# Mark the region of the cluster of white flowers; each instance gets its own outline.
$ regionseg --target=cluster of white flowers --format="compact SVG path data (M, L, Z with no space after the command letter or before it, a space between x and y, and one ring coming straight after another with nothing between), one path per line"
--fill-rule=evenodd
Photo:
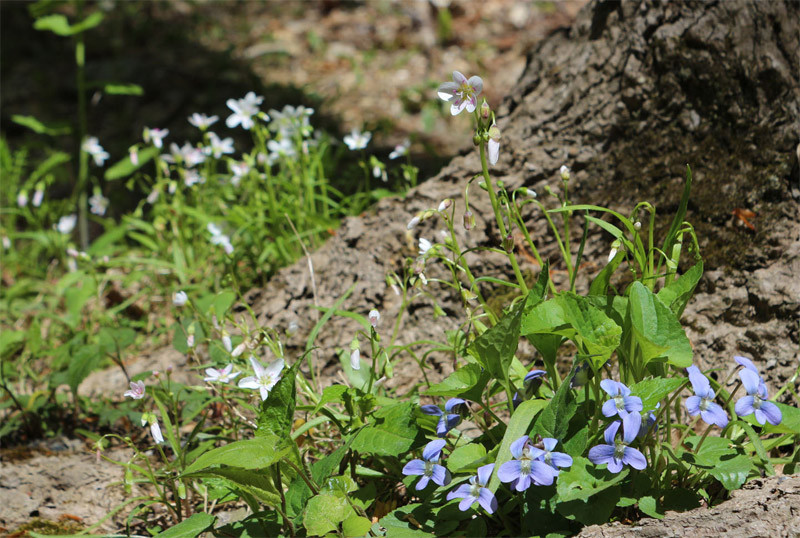
M87 137L81 146L83 151L91 156L96 166L102 166L110 156L99 143L98 137Z
M263 96L257 96L253 91L246 93L245 98L239 99L228 99L226 105L234 112L226 120L226 125L230 128L234 128L240 125L244 130L249 130L255 125L254 119L260 112L259 107L263 101ZM270 120L267 115L265 120Z
M232 255L234 249L227 234L222 234L222 230L214 223L208 223L207 230L211 235L211 243L215 245L222 245L227 255Z

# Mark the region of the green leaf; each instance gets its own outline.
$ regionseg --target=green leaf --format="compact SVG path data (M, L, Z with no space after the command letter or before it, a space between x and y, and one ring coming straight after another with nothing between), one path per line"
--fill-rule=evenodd
M88 345L78 349L72 356L66 373L62 376L54 376L54 381L64 383L68 385L73 393L77 392L79 386L85 378L101 364L103 356L102 352L97 345Z
M481 400L481 395L490 378L490 374L479 365L474 363L470 363L456 370L441 382L430 387L424 394L431 396L452 397L462 397L470 400L477 401Z
M372 525L371 521L354 513L353 513L342 522L342 530L346 538L352 538L365 536L370 530Z
M217 478L225 480L233 488L239 489L257 498L268 505L275 506L281 502L281 497L274 485L272 479L251 469L244 469L236 467L218 467L182 475L191 478Z
M28 179L28 184L34 183L43 177L54 168L62 164L69 162L71 158L69 154L62 152L55 152L39 165L36 168L31 174Z
M560 440L564 440L569 427L569 422L574 415L577 409L577 403L570 385L578 365L574 365L571 373L564 379L551 400L545 402L546 406L539 417L534 428L536 432L545 437L550 437Z
M500 445L498 451L494 469L488 487L493 494L501 482L500 481L497 473L502 464L512 459L512 455L510 449L511 444L524 435L528 433L531 423L536 416L543 408L548 403L544 400L528 400L522 402L514 412L508 422L507 428Z
M644 364L656 358L665 357L670 364L680 368L685 368L691 365L693 353L690 343L679 320L671 310L655 295L640 282L636 281L629 287L629 314L635 337L641 349Z
M360 429L355 435L351 448L357 452L386 456L397 456L407 453L415 443L419 430L414 419L413 406L409 401L384 407L373 414L374 422Z
M206 469L214 465L225 465L247 469L263 469L278 461L289 451L291 446L279 437L274 435L265 434L252 439L237 441L228 444L205 453L185 469L184 474L188 474Z
M212 528L217 518L211 514L201 513L196 513L180 523L157 535L160 538L193 538Z
M486 450L484 446L478 443L471 443L455 448L448 458L448 469L452 472L457 472L465 469L472 470L473 468L472 464L480 460L486 456Z
M347 390L346 385L332 385L324 388L322 395L314 410L314 415L318 412L320 408L329 403L340 403L343 401L342 396Z
M674 217L667 234L661 252L670 253L676 240L688 207L688 202L690 197L692 180L692 174L690 166L687 163L686 170L686 177L683 191L679 207Z
M34 23L34 29L42 31L50 31L60 36L67 37L83 32L96 26L103 20L103 14L100 12L94 12L82 21L74 25L70 25L65 15L57 14L49 15L37 19Z
M487 371L497 379L502 380L507 380L509 366L519 344L520 328L520 322L525 305L521 305L512 313L506 314L497 324L479 336L470 347L469 351Z
M623 251L619 251L610 262L608 262L605 266L592 281L590 286L589 295L594 296L603 296L607 294L611 277L625 258L625 254Z
M602 366L619 345L622 331L621 327L588 299L570 292L566 292L540 304L524 314L521 323L521 331L522 335L539 334L557 334L573 340L581 349L585 349L588 354L593 355L591 359L596 369Z
M428 511L424 505L417 503L413 503L397 508L379 520L379 525L386 529L386 536L393 538L421 538L434 536L432 533L420 530L427 521Z
M662 519L664 515L663 509L660 509L658 505L659 504L655 498L651 496L644 496L639 499L638 504L639 509L645 514L653 518Z
M266 400L262 401L257 419L258 428L255 433L257 437L265 436L269 437L276 436L280 438L288 438L290 434L294 416L296 398L295 378L301 360L297 360L292 366L282 371L281 378L270 392Z
M103 352L109 354L115 355L128 347L134 343L136 336L136 331L130 328L124 327L103 327L98 334L98 342Z
M626 466L620 473L613 474L598 468L585 457L573 457L573 465L568 469L560 470L557 482L557 489L559 502L565 502L575 500L585 501L597 494L620 483L630 472Z
M311 536L323 536L329 532L337 530L339 524L347 518L353 512L345 497L325 492L313 497L308 501L303 521L303 524Z
M131 95L140 96L144 94L142 87L136 84L131 83L125 84L121 84L106 84L104 87L104 92L109 95Z
M703 265L702 261L694 265L689 270L667 286L663 288L657 293L657 296L679 319L682 314L686 306L693 295L695 289L703 273Z
M159 152L158 148L152 147L148 147L138 151L138 160L136 164L131 161L129 156L124 158L110 167L106 170L104 176L107 181L111 181L127 177L143 166L155 157Z
M753 468L753 462L750 456L744 454L740 454L730 458L724 458L719 461L717 465L708 470L709 473L720 481L725 488L730 491L738 489L743 485L746 480L748 475Z
M687 381L682 378L659 378L649 378L635 384L630 387L632 394L641 398L644 411L654 410L657 403L676 390Z
M556 508L558 513L569 519L578 521L584 525L598 525L608 522L615 508L621 497L621 486L614 486L595 496L585 501L581 500L576 500L563 502L559 502ZM562 477L559 474L559 483Z

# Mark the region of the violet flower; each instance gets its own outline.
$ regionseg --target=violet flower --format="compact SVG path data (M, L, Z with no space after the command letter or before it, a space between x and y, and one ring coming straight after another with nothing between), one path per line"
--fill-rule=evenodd
M624 465L629 465L634 468L640 470L644 469L647 465L647 461L644 455L638 450L626 445L634 440L638 432L626 430L624 432L622 441L615 439L620 425L620 421L615 421L604 431L604 437L606 444L597 445L591 448L588 455L589 460L598 465L606 463L609 471L616 474L621 471Z
M449 471L443 466L438 464L442 448L446 445L446 440L438 439L428 443L423 450L423 459L415 459L408 462L404 467L402 471L403 475L420 475L422 476L415 486L416 490L423 490L431 480L440 486L448 485L451 479Z
M611 396L611 399L605 402L602 407L603 416L610 417L615 415L619 415L623 422L623 426L626 432L632 431L638 434L641 424L641 417L640 413L644 407L640 398L636 396L631 396L631 391L625 384L609 379L604 379L599 383L602 389Z
M498 472L498 477L502 482L507 483L518 492L525 491L531 484L538 485L552 485L558 473L555 469L540 459L545 452L530 445L529 438L526 434L511 444L510 450L515 459L506 462L501 465Z
M450 398L445 405L445 413L437 405L425 405L421 406L422 412L428 415L436 416L440 417L436 430L438 437L445 437L447 433L461 422L461 413L466 412L468 408L466 401L459 398Z
M761 426L768 422L773 425L778 425L782 420L782 413L775 403L766 400L768 396L766 385L761 378L759 374L746 367L738 373L748 394L740 399L735 403L735 413L741 417L755 413L756 420Z
M555 471L557 475L560 468L570 467L573 463L572 457L565 453L557 452L552 451L557 447L558 440L553 438L543 438L542 441L544 448L540 457L542 461L552 467Z
M447 494L447 501L458 498L462 499L459 504L459 509L466 512L476 501L490 514L494 513L498 507L498 503L493 493L486 487L491 477L494 466L494 464L488 464L477 468L477 475L470 478L468 484L463 484L458 487Z
M699 413L701 417L707 424L716 425L723 429L728 423L728 418L721 406L713 401L715 397L715 393L712 389L708 380L700 371L696 366L690 366L687 370L695 395L687 398L685 405L688 412L691 416L695 416Z

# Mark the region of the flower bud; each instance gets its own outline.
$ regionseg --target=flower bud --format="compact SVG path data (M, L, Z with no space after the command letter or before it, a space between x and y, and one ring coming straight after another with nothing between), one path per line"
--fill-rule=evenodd
M640 230L642 225L640 221L636 221L633 225L634 229L637 231L639 231Z
M483 138L480 134L476 133L473 136L473 143L475 146L479 146L483 142Z
M468 209L463 216L463 225L465 230L469 231L474 227L475 223L475 219L473 213Z
M480 112L481 117L483 120L487 120L490 118L491 114L491 109L486 100L487 99L483 99L483 101L481 105Z
M232 357L237 357L239 356L247 349L247 345L245 341L244 341L238 345L233 349L232 353Z
M514 240L511 234L507 234L503 241L503 247L505 251L510 253L513 252L514 248Z
M446 211L448 209L452 206L453 200L449 198L447 198L442 201L439 205L437 210L440 212Z
M621 245L620 241L619 240L615 240L612 244L608 259L608 263L610 263L614 258L617 254Z
M408 230L411 230L419 224L420 220L421 220L419 215L415 216L408 222L407 227Z
M350 365L353 370L360 370L360 349L355 349L351 351L350 360Z
M368 318L370 323L373 328L377 328L377 326L380 322L381 316L378 310L374 309L373 309L368 313Z
M566 165L562 165L560 169L560 175L563 181L569 181L570 177L570 170Z
M135 166L139 164L138 151L138 147L134 145L129 148L129 158L132 164Z

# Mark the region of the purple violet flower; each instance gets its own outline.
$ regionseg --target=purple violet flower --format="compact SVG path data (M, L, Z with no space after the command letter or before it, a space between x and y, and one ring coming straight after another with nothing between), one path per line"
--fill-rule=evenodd
M438 439L428 443L423 450L423 459L415 459L408 462L404 467L402 471L403 475L422 475L416 486L417 491L425 488L430 480L441 486L448 485L451 479L449 471L444 467L437 463L441 455L441 450L445 446L446 440Z
M644 455L638 450L626 445L634 440L638 432L625 430L621 441L615 439L620 425L620 421L615 421L604 431L604 437L606 444L597 445L591 448L588 455L590 461L597 465L606 463L610 472L615 474L621 471L624 465L629 465L634 468L640 470L644 469L647 465L647 461Z
M565 453L557 452L553 452L557 445L558 440L553 438L543 438L542 441L544 448L543 453L541 456L542 461L552 467L558 475L559 468L571 467L573 461L572 457Z
M469 484L463 484L448 493L446 497L448 501L453 499L460 498L462 499L458 506L461 511L467 511L476 501L490 514L494 513L498 507L498 503L493 493L486 487L491 477L494 466L494 464L488 464L477 468L477 476L474 476L469 479Z
M609 379L605 379L600 382L601 388L612 398L603 404L602 411L604 416L611 417L615 415L619 415L623 422L623 426L626 433L630 431L638 434L642 421L640 413L643 409L643 405L640 397L635 396L631 396L631 391L625 384Z
M755 413L755 417L758 423L763 426L766 421L773 425L778 425L782 420L782 414L779 408L773 402L767 401L768 395L766 385L759 374L746 367L738 373L747 392L747 395L739 399L735 405L735 413L741 417Z
M541 459L546 452L530 445L528 436L526 435L513 442L509 448L515 459L506 462L501 465L498 472L498 477L502 482L507 483L518 492L525 491L531 484L538 485L551 485L557 475L557 471Z
M466 401L459 398L450 398L445 405L445 413L437 405L425 405L421 406L422 412L428 415L436 416L440 416L436 431L438 437L445 437L449 431L461 422L461 413L465 412L468 408Z
M515 392L512 402L515 409L522 403L523 399L528 399L541 385L543 381L542 377L546 375L546 371L535 369L529 372L525 375L523 383L522 395L521 397L520 392Z
M715 393L712 389L708 380L700 371L696 366L690 366L687 370L695 395L687 398L685 405L688 412L691 416L695 416L699 413L701 417L707 424L716 425L722 428L726 427L728 423L728 418L725 412L721 406L713 401L715 397Z

